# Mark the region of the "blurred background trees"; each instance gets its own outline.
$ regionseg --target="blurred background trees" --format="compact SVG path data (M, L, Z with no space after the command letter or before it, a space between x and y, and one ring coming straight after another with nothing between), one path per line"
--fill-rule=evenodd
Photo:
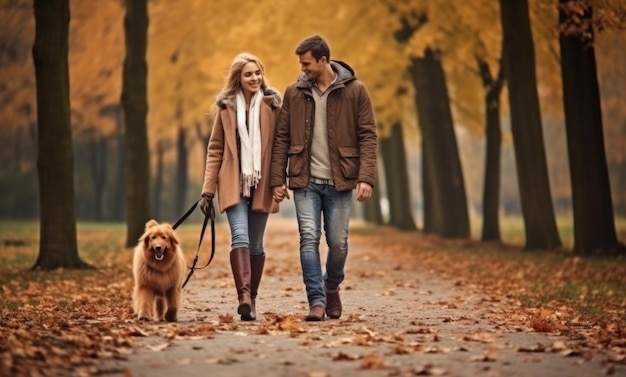
M366 84L373 98L381 141L378 203L358 206L356 216L404 229L417 229L448 237L468 237L472 223L483 222L482 239L499 240L499 219L510 216L524 216L527 235L526 248L548 248L561 242L552 225L562 217L573 218L572 183L563 97L562 67L569 64L561 55L558 0L529 0L527 9L519 10L528 19L534 54L508 61L526 70L534 68L536 80L536 100L523 100L510 91L516 83L531 84L508 66L505 51L520 51L505 38L520 39L517 27L507 33L498 0L482 0L470 2L419 0L412 1L388 0L375 2L316 0L239 1L236 6L224 1L182 0L175 3L163 0L148 0L146 130L150 169L147 188L142 188L151 215L172 222L199 196L205 151L212 121L208 115L232 58L242 50L256 54L265 64L270 85L281 91L300 74L294 50L300 39L317 32L326 37L331 45L331 58L347 61ZM124 0L70 1L69 50L70 112L74 158L75 213L78 220L126 221L128 213L125 139L129 117L122 102L122 74L126 52L124 21L127 4ZM37 168L37 108L32 48L36 31L31 0L0 0L0 195L0 218L31 219L40 216ZM626 5L619 0L597 0L590 21L595 32L593 41L602 119L603 140L614 216L626 216L626 103L622 88L626 87L626 52L623 48L626 37L623 30ZM290 202L283 206L282 215L294 214ZM525 158L536 161L519 169ZM565 3L584 6L586 0ZM533 120L515 118L520 113ZM533 132L531 139L518 135ZM581 246L581 252L595 246Z

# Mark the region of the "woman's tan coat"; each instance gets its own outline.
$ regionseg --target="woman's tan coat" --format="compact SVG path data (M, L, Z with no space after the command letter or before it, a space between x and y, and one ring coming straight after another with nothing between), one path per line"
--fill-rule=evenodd
M204 180L202 193L215 194L219 210L222 214L226 209L239 203L241 193L240 166L236 134L237 126L235 104L234 98L219 98L217 102L219 109L216 116L207 149ZM257 187L254 191L252 205L252 210L265 213L278 213L279 206L273 199L272 192L269 185L270 168L276 121L281 102L279 94L270 88L266 88L260 111L261 143L261 177Z

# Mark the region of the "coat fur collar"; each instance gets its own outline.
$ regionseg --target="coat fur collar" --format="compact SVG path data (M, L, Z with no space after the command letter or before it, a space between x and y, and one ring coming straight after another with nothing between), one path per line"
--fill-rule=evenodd
M264 102L268 104L273 109L278 109L281 105L281 97L279 93L273 88L268 87L264 89ZM228 107L235 108L236 101L234 96L226 96L221 93L217 97L216 103L220 108L224 109Z

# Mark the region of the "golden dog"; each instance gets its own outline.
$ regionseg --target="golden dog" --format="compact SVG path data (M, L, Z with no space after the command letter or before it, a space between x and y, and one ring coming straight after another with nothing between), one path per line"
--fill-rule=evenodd
M138 320L177 321L181 302L182 286L185 275L186 265L184 257L174 230L169 224L161 223L151 219L145 226L145 231L134 250L133 265L134 288L133 295L133 308Z

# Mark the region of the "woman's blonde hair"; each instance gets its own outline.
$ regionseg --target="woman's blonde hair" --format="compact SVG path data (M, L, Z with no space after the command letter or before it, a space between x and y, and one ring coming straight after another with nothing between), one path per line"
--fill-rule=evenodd
M263 65L257 57L244 51L236 56L230 66L223 88L217 96L219 98L234 98L238 90L241 89L240 79L243 68L246 64L251 62L257 64L263 75L261 85L261 89L265 90L268 86L267 80L265 76L265 70Z

